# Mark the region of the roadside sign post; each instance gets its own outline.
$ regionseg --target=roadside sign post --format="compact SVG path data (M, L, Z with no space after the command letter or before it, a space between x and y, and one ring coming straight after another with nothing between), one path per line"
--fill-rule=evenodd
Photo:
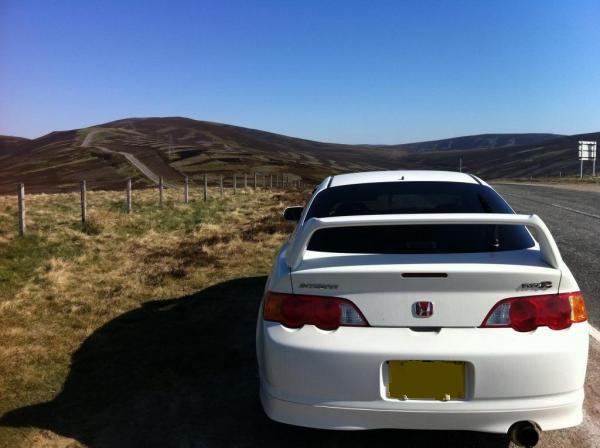
M586 160L591 160L593 164L592 171L592 176L595 177L596 151L597 145L597 141L579 141L578 153L580 162L580 178L583 178L583 162Z

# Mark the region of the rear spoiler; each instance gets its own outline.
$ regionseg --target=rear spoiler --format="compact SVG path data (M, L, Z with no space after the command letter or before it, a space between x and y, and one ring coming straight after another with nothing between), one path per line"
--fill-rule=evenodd
M348 216L320 218L311 218L299 228L286 254L286 263L290 269L296 269L301 263L312 235L318 230L328 228L364 226L406 225L465 224L500 225L523 225L537 230L535 237L539 244L543 260L552 267L559 268L562 260L559 250L549 230L542 220L536 215L476 213L454 213L452 214L399 214Z

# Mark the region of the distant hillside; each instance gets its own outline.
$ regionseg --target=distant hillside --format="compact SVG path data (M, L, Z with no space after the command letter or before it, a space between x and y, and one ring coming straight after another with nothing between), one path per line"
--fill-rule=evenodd
M56 132L31 140L14 137L0 137L0 193L14 193L16 183L24 181L29 192L67 191L76 189L80 180L85 178L90 189L108 189L123 188L126 179L131 176L135 186L152 186L161 175L170 183L181 182L184 175L199 181L204 173L224 174L229 180L233 175L257 171L268 174L285 174L299 176L309 182L315 182L330 174L353 171L396 169L458 169L458 158L462 157L465 170L490 178L566 173L575 173L578 168L576 149L578 138L597 139L599 134L566 137L552 134L488 134L401 145L349 145L318 142L240 127L179 117L161 118L129 118L82 129Z
M473 150L432 152L415 157L415 167L422 168L432 166L442 169L456 169L458 158L462 157L464 171L475 173L487 179L502 178L517 178L533 176L542 176L579 175L578 140L585 140L600 141L600 132L595 133L581 134L570 136L565 136L535 144L530 144L488 149ZM583 168L586 174L591 174L591 165L588 161Z
M18 150L21 145L29 142L29 139L24 138L20 137L0 135L0 155L4 154Z
M563 136L558 134L540 133L526 133L524 134L484 134L452 138L407 144L393 145L394 148L405 149L411 151L419 151L421 152L428 151L461 150L482 149L490 149L534 144L538 144L552 139L556 139Z
M151 185L154 181L143 172L163 177L169 182L181 182L185 174L198 181L205 172L229 175L256 172L294 175L313 181L334 172L382 169L398 165L397 160L406 152L399 150L384 152L375 148L317 142L239 127L178 117L164 118L130 118L77 130L54 132L23 144L17 154L12 155L9 163L0 165L0 192L13 192L15 183L25 181L29 191L68 191L77 188L80 179L86 179L90 188L110 189L122 187L126 178L133 177L135 186Z

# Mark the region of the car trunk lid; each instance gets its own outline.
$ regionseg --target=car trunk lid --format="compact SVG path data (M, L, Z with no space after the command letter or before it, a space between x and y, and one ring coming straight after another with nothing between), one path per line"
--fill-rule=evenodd
M307 251L301 265L291 272L292 286L295 294L309 294L342 297L356 304L371 326L396 327L475 327L481 325L486 316L498 301L510 297L557 293L561 275L560 270L550 267L540 259L539 250L533 249L516 251L463 254L397 254L375 255L341 254ZM417 309L427 302L424 313Z

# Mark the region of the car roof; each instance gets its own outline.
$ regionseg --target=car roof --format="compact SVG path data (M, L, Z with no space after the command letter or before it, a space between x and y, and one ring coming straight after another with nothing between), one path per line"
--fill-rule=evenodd
M401 181L408 182L419 182L423 181L430 182L453 182L488 185L475 176L466 173L447 171L421 170L398 170L396 171L380 171L364 172L336 175L330 178L329 186L334 187L346 185L372 183Z

